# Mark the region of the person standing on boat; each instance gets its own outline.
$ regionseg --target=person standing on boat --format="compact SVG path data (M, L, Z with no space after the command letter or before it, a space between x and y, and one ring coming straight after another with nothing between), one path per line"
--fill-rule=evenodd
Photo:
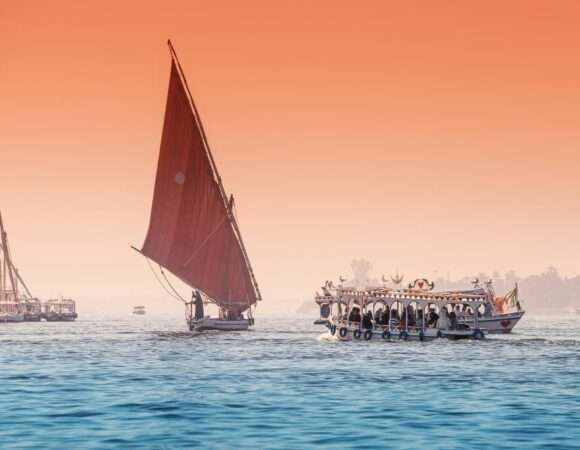
M196 289L196 291L192 293L192 300L194 300L195 308L195 320L199 320L204 318L204 307L202 298L200 293Z

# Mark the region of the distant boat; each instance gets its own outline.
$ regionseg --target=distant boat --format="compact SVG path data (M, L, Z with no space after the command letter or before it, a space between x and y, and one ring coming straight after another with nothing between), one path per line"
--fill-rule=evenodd
M79 316L76 312L76 305L73 299L53 299L46 301L43 305L43 317L46 321L53 322L63 322L74 321Z
M134 306L133 310L133 314L136 315L145 315L146 313L145 306Z
M11 257L7 234L0 213L0 318L0 322L37 322L44 318L48 321L72 321L77 318L75 302L69 299L51 300L43 303L37 298L33 297L19 272L15 266Z
M241 236L235 213L234 196L227 196L210 149L200 118L173 46L168 42L172 59L170 78L162 137L149 228L142 250L135 249L147 258L158 264L166 291L186 304L186 319L190 330L247 330L253 323L252 307L262 298ZM194 290L191 300L183 299L169 281L163 269L167 270ZM219 315L216 319L204 315L204 304L213 303L219 307Z
M0 262L0 322L7 323L21 322L25 320L25 299L34 300L27 287L13 263L10 252L8 241L7 233L5 229L1 213L0 214L0 251L1 255ZM21 287L26 291L21 293Z

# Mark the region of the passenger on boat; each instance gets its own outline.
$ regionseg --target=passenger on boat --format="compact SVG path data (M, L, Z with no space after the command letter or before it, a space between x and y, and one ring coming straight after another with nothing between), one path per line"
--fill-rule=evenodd
M440 329L445 329L443 330L449 329L450 324L447 309L445 308L441 308L440 313L440 315L437 322L437 328Z
M372 317L372 313L371 311L367 311L362 318L362 328L368 329L372 329L373 328Z
M428 319L427 326L432 328L436 326L439 319L439 316L434 309L430 309Z
M359 308L352 308L352 309L349 315L348 320L351 322L360 322L361 320L361 316Z
M410 327L416 327L415 311L412 305L408 305L406 311L407 320L409 328Z
M379 308L375 313L375 318L374 316L375 323L379 324L382 323L382 308Z
M396 308L391 311L391 318L395 320L399 320L400 319L398 309L397 310Z
M390 308L388 307L382 312L381 323L384 325L389 325L390 321Z
M431 308L429 311L429 318L427 321L427 325L429 328L433 328L437 326L437 322L439 319L439 313L438 315L436 311L435 313L435 309Z

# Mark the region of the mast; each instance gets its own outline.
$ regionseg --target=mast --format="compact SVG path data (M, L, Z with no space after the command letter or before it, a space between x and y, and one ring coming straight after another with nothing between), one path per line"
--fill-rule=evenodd
M7 234L4 228L1 212L0 213L0 231L1 239L0 239L2 246L4 257L4 273L8 271L9 276L12 288L14 292L14 296L16 297L16 286L14 277L13 268L11 261L8 247Z
M199 115L198 111L176 52L170 40L167 41L172 58L175 62L181 79L182 79L195 120L200 131L205 151L208 156L213 173L219 187L220 194L228 215L231 224L235 232L236 239L238 240L243 257L255 290L257 299L260 301L262 300L261 295L255 275L252 267L235 217L233 213L233 201L229 201L224 188L221 177L211 151L204 128Z

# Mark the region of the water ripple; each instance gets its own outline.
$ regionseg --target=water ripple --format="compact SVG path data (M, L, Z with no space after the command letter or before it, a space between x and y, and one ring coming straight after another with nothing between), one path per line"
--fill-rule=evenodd
M182 321L142 320L81 321L67 324L47 323L0 326L0 440L2 448L92 448L96 449L137 448L165 449L202 447L209 448L381 448L414 449L421 447L440 449L576 448L580 439L580 333L578 320L526 319L513 335L493 337L484 342L365 342L339 343L306 320L260 320L254 333L204 334L185 332Z

